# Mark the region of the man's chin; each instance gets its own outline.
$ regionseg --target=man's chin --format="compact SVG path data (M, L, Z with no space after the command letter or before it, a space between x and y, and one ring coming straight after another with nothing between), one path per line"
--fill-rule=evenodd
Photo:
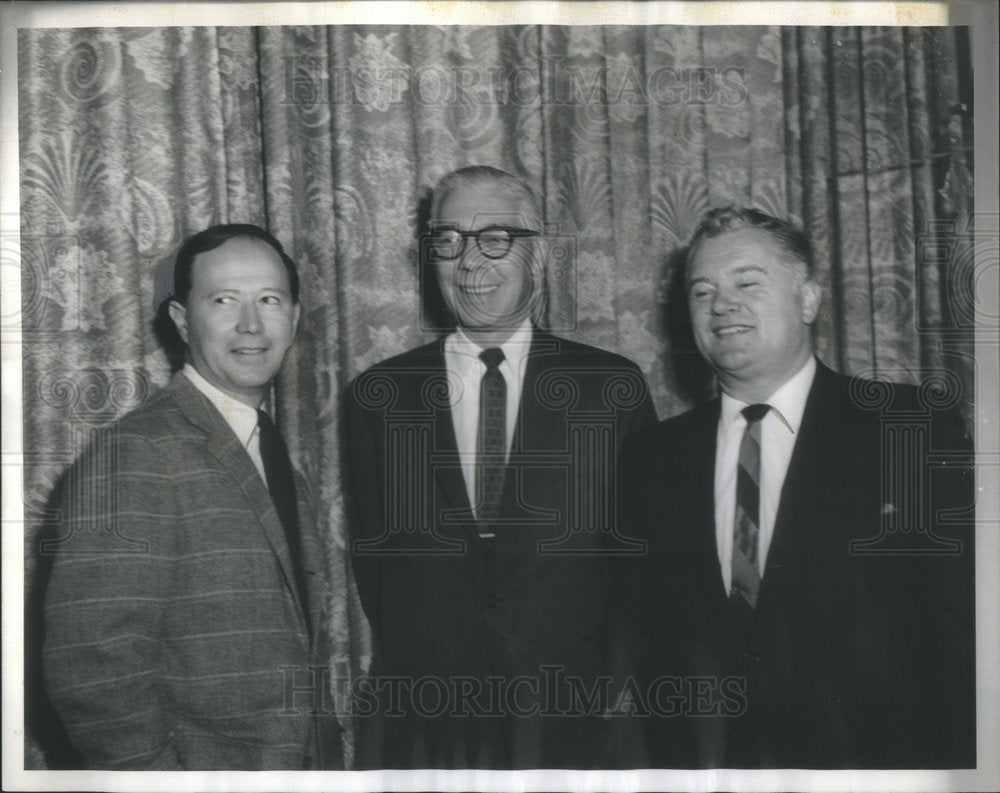
M277 369L273 369L273 367L267 367L259 370L235 372L231 379L234 387L249 391L257 391L267 389L277 373Z
M495 337L502 341L511 336L521 325L524 320L523 316L522 318L500 320L496 322L486 323L471 323L459 320L459 325L469 338L480 339L487 339Z
M521 325L527 317L527 312L518 312L514 314L507 314L499 312L490 312L477 307L476 310L457 311L459 325L469 332L509 332Z

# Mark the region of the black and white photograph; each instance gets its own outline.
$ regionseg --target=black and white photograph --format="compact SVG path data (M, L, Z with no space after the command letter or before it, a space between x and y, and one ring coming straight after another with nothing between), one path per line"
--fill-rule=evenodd
M7 790L995 790L1000 783L1000 210L998 198L998 7L991 2L939 3L142 3L12 3L0 9L3 422L3 787Z

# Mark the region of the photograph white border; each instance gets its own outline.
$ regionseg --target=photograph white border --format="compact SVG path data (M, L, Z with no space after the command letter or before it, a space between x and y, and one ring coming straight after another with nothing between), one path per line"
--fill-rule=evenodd
M24 770L23 714L23 548L21 350L19 332L6 332L2 340L3 604L3 789L8 790L232 790L237 791L328 790L643 790L744 791L809 790L975 791L1000 789L1000 663L1000 475L1000 340L994 331L977 332L976 447L980 472L978 505L977 560L977 597L978 769L974 771L613 771L257 772L120 772ZM495 24L682 25L969 25L974 67L975 154L975 214L977 222L994 223L985 233L1000 234L998 190L998 5L991 0L961 3L803 2L493 3L489 2L202 3L17 2L0 4L0 156L0 245L0 262L15 264L19 241L18 188L17 30L23 28L213 26L218 25ZM1000 296L996 292L1000 261L976 262L983 291L976 296L979 317L1000 317ZM19 268L5 265L0 284L3 317L16 316L20 310Z

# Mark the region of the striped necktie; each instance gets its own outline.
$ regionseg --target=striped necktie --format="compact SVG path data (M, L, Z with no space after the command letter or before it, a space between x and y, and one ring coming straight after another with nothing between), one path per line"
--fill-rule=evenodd
M741 411L747 422L740 446L737 474L731 597L740 597L752 608L756 607L760 583L758 566L760 517L759 512L760 496L761 422L771 406L765 404L754 404L746 407Z

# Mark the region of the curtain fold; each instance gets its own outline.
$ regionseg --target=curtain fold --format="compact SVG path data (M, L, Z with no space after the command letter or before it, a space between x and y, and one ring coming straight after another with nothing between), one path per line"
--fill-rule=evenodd
M348 382L369 365L434 337L436 316L423 303L419 221L426 216L428 189L446 172L468 164L491 164L521 176L541 193L549 238L547 324L557 332L633 357L647 374L661 418L691 405L693 347L683 332L676 268L684 245L709 206L747 204L805 225L815 246L817 271L827 290L815 331L819 357L842 371L913 382L929 374L959 389L968 415L973 392L971 255L972 181L968 31L958 28L514 26L414 26L26 29L18 33L26 531L28 579L41 569L35 550L53 487L91 431L134 407L167 381L170 366L153 330L153 271L188 235L217 222L251 222L265 226L281 240L300 268L304 314L276 392L276 407L293 458L306 474L324 531L331 586L331 673L338 688L367 669L373 649L348 566L339 403ZM29 720L28 766L45 766L47 736ZM353 748L348 699L336 697L349 766Z

